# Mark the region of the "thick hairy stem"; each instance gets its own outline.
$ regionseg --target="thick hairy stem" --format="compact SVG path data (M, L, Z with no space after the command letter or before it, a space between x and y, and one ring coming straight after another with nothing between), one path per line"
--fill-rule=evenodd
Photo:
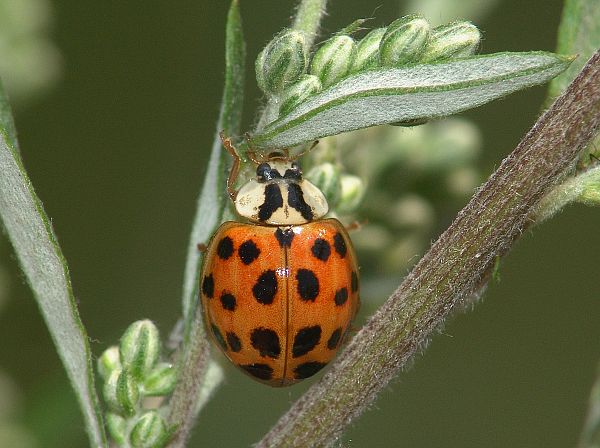
M459 304L477 292L494 267L498 257L505 255L531 221L530 214L545 194L572 169L581 151L600 128L600 52L596 52L567 90L534 125L514 150L460 213L452 225L438 240L389 299L354 338L325 376L299 399L257 446L262 448L285 447L315 447L328 446L339 437L347 426L373 403L379 393L419 349Z

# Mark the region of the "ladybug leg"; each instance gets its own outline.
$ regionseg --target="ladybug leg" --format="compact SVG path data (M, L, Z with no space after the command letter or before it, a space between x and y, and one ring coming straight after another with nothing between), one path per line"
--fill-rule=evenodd
M202 253L205 254L208 248L208 246L206 244L202 243L198 243L197 246L197 250Z
M362 220L364 221L354 221L345 227L348 232L356 231L361 229L363 225L367 224L368 221L366 220Z
M227 190L230 197L232 201L235 201L238 192L235 188L235 184L239 173L240 167L241 159L237 151L232 144L230 138L225 137L224 131L221 131L219 135L222 141L224 147L227 151L232 157L233 161L229 175L227 181Z

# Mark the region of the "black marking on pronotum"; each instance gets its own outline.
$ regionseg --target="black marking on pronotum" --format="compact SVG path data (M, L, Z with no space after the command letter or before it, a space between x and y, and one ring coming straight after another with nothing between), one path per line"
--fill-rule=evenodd
M251 331L251 343L254 348L259 351L260 355L264 357L269 357L275 359L279 357L281 350L279 338L275 331L267 328L259 327Z
M275 236L281 248L287 247L290 248L292 244L292 241L295 235L292 229L288 228L284 229L278 227L275 232Z
M305 202L302 189L299 184L295 183L289 183L288 186L288 202L289 206L296 210L300 213L303 218L309 221L313 219L314 215L310 206Z
M305 355L311 351L319 344L322 330L318 324L314 326L301 328L296 334L294 340L292 351L292 357L295 358Z
M265 187L265 200L263 204L258 207L259 210L258 217L259 221L264 221L270 218L277 209L283 206L283 199L279 185L275 184L267 184Z
M323 368L327 364L323 363L314 361L312 362L308 362L301 364L294 369L295 377L297 379L304 379L314 375Z
M268 380L272 379L273 375L273 369L269 365L260 363L256 363L252 364L240 365L240 367L253 376L259 379L264 380Z

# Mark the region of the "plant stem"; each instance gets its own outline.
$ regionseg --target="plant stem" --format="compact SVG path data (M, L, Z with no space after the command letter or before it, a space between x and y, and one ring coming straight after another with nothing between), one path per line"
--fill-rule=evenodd
M321 20L326 10L327 0L302 0L298 6L297 11L292 26L293 29L306 33L307 38L308 48L312 47L317 36Z
M598 131L600 124L600 52L596 52L567 90L534 125L514 150L460 213L447 231L442 235L388 300L353 339L325 376L302 396L259 443L257 447L326 447L337 439L348 425L373 403L379 393L417 351L424 347L429 337L460 304L469 300L480 291L490 275L499 257L505 255L531 222L531 212L547 192L572 170L580 152Z

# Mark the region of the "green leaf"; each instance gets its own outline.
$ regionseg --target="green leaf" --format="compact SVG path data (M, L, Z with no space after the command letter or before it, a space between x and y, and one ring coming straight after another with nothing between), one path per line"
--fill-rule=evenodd
M566 0L558 32L557 52L563 54L577 54L578 58L559 76L554 79L550 85L549 92L549 100L559 95L579 73L587 61L600 46L600 0Z
M380 68L352 75L309 99L290 113L268 125L252 138L251 144L257 148L276 148L289 147L327 136L371 126L439 117L448 115L476 107L521 89L546 82L567 68L572 59L545 52L529 52L525 53L499 53L429 64L421 64L396 68Z
M230 157L222 147L219 133L222 129L227 136L239 135L241 123L244 94L245 61L246 53L242 30L242 25L238 2L234 0L229 11L226 31L225 82L221 108L215 136L212 146L210 158L201 192L197 204L197 209L190 238L183 285L183 313L187 334L195 305L198 301L197 294L197 287L201 262L201 255L197 247L198 243L208 243L213 232L222 221L222 217L226 208L228 198L225 192L226 176L226 168L230 161Z
M107 446L94 381L91 354L87 334L78 313L72 289L67 265L55 236L49 220L25 170L18 151L13 122L3 89L0 85L0 216L6 233L14 248L16 256L31 288L81 406L91 446Z

